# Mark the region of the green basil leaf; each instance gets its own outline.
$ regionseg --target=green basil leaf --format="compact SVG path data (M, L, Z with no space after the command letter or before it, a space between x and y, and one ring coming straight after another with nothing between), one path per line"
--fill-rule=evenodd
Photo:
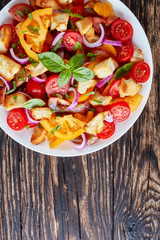
M62 12L72 14L71 10L67 9L63 9L65 10L61 10Z
M133 67L134 63L128 63L126 64L117 70L114 76L114 79L120 79L128 73L130 72Z
M74 30L75 32L75 27L72 21L73 20L70 20L70 24L73 32Z
M71 70L64 70L59 74L58 81L58 85L60 88L67 84L70 80L71 76Z
M38 56L43 65L50 71L56 73L60 72L66 68L65 63L61 57L55 53L53 52L43 52L45 53L38 54Z
M23 18L24 17L24 13L21 11L16 11L17 14Z
M31 109L35 107L40 107L45 105L45 102L43 100L36 98L32 99L31 99L24 103L21 107L28 109Z
M95 75L92 70L89 69L84 67L80 67L80 68L74 70L73 72L73 76L76 81L83 82L93 79Z
M72 57L71 58L69 61L69 63L68 63L71 69L74 70L82 66L85 60L85 55L83 54L77 54L79 55L75 55Z
M56 52L61 43L62 43L62 39L59 39L59 40L56 44L51 51L52 52Z
M74 52L75 51L79 49L81 50L82 49L82 45L77 41L75 44L74 48Z

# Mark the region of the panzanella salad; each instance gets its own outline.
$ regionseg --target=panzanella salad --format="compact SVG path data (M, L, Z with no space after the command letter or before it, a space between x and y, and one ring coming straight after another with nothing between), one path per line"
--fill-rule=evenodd
M16 4L9 11L13 18L13 23L6 23L0 26L0 104L3 105L8 112L7 121L8 126L15 131L20 131L25 128L34 128L31 138L31 142L36 145L48 140L51 149L68 140L72 142L74 148L81 150L87 146L95 143L100 139L106 139L111 137L115 131L115 123L125 121L138 107L141 102L142 97L139 93L142 87L142 83L146 82L150 76L150 67L144 60L142 51L134 46L132 42L132 38L134 31L130 23L124 19L119 18L114 12L112 5L108 2L101 3L100 1L93 0L84 4L84 0L30 0L30 5L24 3Z

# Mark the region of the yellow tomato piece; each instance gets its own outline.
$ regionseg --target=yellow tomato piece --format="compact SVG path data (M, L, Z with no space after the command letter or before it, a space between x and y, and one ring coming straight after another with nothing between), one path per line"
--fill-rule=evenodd
M133 96L129 96L122 98L118 98L113 101L115 102L124 101L128 103L130 108L131 113L137 110L137 109L141 102L143 98L143 96L139 94L137 94Z
M92 91L93 91L94 88L89 88L86 92L85 94L79 94L79 98L78 103L85 102L87 100L89 100L87 99L91 96L90 95L86 96L84 95L86 94ZM74 92L70 92L69 96L72 98L68 99L66 100L69 101L71 104L73 102L74 96Z
M79 113L75 113L73 116L81 121L86 122L86 116L83 114Z
M48 120L44 120L40 121L40 123L43 127L48 133L52 133L51 132L53 128L53 127Z
M86 121L87 123L92 120L92 119L94 116L94 112L90 111L87 112Z
M56 147L65 141L62 139L58 139L57 137L57 139L50 142L50 147L51 149Z
M53 9L51 8L47 8L45 9L40 9L33 12L32 13L32 19L28 17L23 23L20 28L19 32L19 36L20 42L21 44L28 56L36 60L37 61L39 61L37 54L37 53L41 53L42 49L43 49L43 45L46 39L48 29L53 11Z
M102 61L101 59L97 58L99 56L97 55L95 60L90 62L88 66L89 69L92 70L93 70L94 67Z
M113 8L112 4L111 4L107 2L101 3L102 2L98 2L94 5L94 9L96 13L97 11L97 14L105 18L107 18L112 14L112 10Z
M110 53L111 53L116 56L117 54L116 50L112 45L104 44L98 48L104 50L105 50Z

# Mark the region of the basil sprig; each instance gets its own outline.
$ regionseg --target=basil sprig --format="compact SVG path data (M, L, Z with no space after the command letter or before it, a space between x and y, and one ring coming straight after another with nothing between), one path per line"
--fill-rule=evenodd
M77 13L72 13L71 10L67 9L63 9L65 10L60 10L65 13L69 13L69 14L71 18L76 17L81 18L79 19L84 19L84 17Z
M134 63L128 63L126 64L117 70L114 76L114 79L120 79L132 70Z
M67 65L62 58L60 56L53 52L43 52L45 53L38 54L38 56L43 65L50 71L55 73L59 73L58 84L59 87L62 87L68 83L72 75L76 81L83 82L93 79L95 75L90 69L83 67L82 66L85 60L85 55L83 54L74 55L69 61Z
M31 99L26 102L21 106L22 108L31 109L35 107L40 107L45 105L45 102L43 100L36 98L32 99Z

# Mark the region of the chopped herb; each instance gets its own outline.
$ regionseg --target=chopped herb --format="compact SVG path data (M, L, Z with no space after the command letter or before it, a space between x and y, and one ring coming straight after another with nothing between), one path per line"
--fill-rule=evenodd
M52 110L52 113L55 113L56 111L57 110Z
M51 132L53 135L55 132L55 131L59 130L61 127L59 124L57 127L52 129Z
M24 11L27 15L29 13L27 8L25 7L24 6Z
M101 103L103 102L95 99L93 101L97 103Z
M61 94L57 93L56 92L56 96L61 100L63 98Z
M77 41L75 44L74 48L74 52L75 51L79 49L81 50L82 49L82 45Z
M22 31L21 33L25 33L29 31L27 29L26 31Z
M59 114L55 116L59 117L63 117L62 116L61 114Z
M21 11L16 11L17 14L23 18L24 17L24 13Z
M26 70L23 68L20 69L24 72L24 73L26 77Z
M70 24L71 24L72 31L75 31L75 27L72 21L73 20L70 20Z
M70 18L77 17L83 19L84 19L84 17L77 13L74 13L74 14L70 11L72 10L66 9L62 10L61 11L61 12L70 13L68 14L72 17Z
M19 82L24 81L26 80L23 78L23 74L21 72L18 77L18 81L21 81Z
M14 95L13 98L15 101L15 103L17 99L17 95Z
M20 42L21 41L16 42L18 43L12 44L12 48L16 48L17 46Z
M85 96L94 95L95 93L95 91L92 91L84 95Z
M81 19L84 19L84 17L79 14L75 13L74 15L73 13L71 17L77 17Z
M28 16L32 21L33 19L32 13L29 13Z
M71 98L66 92L65 95L66 99L71 99Z
M100 53L92 54L94 53L88 53L87 56L92 58L88 61L94 61L96 56Z
M30 57L29 58L30 62L32 65L32 66L36 67L37 66L39 62L34 59Z
M27 125L24 127L28 130L29 129L29 125Z
M10 91L6 92L6 96L7 95L15 91L16 89L16 81L11 82L13 83L13 87Z
M34 32L34 33L36 36L39 32L39 28L37 27L27 26L28 29Z
M59 40L56 44L51 51L52 52L56 52L62 42L62 39L59 39Z
M89 108L89 111L95 112L96 111L95 108Z
M40 128L43 128L43 126L39 123L36 125Z
M22 53L18 54L19 59L20 58L23 58L24 56L24 54L20 54Z
M29 74L28 79L31 79L32 75L31 77L31 74Z

